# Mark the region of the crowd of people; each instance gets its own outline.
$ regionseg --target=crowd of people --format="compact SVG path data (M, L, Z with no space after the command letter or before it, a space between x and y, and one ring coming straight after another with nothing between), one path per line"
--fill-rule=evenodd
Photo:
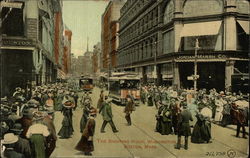
M102 89L96 106L94 105L90 96L89 92L84 92L81 98L75 88L66 83L57 83L46 85L33 87L31 91L31 95L26 94L24 90L18 87L11 98L1 98L1 130L0 134L1 140L1 157L11 158L12 157L34 157L45 158L50 157L56 146L57 136L61 139L66 139L71 138L74 132L73 121L73 112L79 106L82 110L82 115L80 121L80 131L82 134L78 143L76 144L75 149L82 152L86 155L91 155L94 150L93 138L95 131L95 118L98 112L102 115L103 121L100 132L104 134L106 125L109 123L114 133L118 132L113 119L111 100ZM204 89L200 90L196 93L192 90L184 90L186 89L177 90L172 87L167 87L150 85L140 87L140 97L142 104L156 108L156 124L155 131L163 135L173 134L177 135L177 142L176 149L180 149L181 145L181 136L185 137L184 149L188 149L188 137L191 136L191 143L211 143L211 122L216 123L224 127L230 124L237 124L237 129L236 136L239 137L241 127L243 131L243 138L246 138L246 134L245 127L248 123L248 105L249 107L248 97L240 93L239 94L222 91L218 93L215 89L208 91ZM132 124L131 114L135 109L135 98L128 93L126 105L124 108L125 119L130 127ZM60 111L63 116L59 132L57 133L54 124L54 115L55 111Z
M40 86L33 87L31 91L31 95L27 94L25 90L18 87L14 91L13 96L1 98L1 107L0 111L1 115L1 130L0 134L1 140L1 157L11 158L12 157L23 157L28 158L32 157L36 158L46 158L50 157L56 146L57 136L56 130L54 124L54 111L61 111L64 116L62 123L62 127L58 134L62 138L67 138L72 135L74 130L72 124L72 112L77 106L78 93L66 84L58 83L56 84L52 84Z
M218 93L214 88L209 91L205 89L199 90L196 94L192 89L190 90L186 89L176 90L172 87L157 87L153 85L143 86L140 91L141 97L141 102L149 106L155 106L157 110L156 119L156 127L155 131L160 133L163 135L174 134L178 135L178 138L176 148L180 150L180 137L181 135L185 136L185 143L184 148L188 150L188 136L191 136L191 142L196 143L211 143L211 122L218 124L224 127L231 124L236 124L237 128L236 137L239 137L240 129L241 127L243 131L242 137L246 138L245 126L248 125L248 110L249 106L248 97L250 97L242 94L243 93L235 94L237 93L226 92L222 91ZM191 127L193 127L192 133L191 131Z

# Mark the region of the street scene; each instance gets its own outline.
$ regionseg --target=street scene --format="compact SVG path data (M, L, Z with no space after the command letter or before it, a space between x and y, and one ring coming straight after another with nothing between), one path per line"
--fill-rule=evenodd
M1 0L0 5L1 17L0 68L1 92L0 123L1 157L6 158L39 158L104 157L130 158L151 157L164 158L173 157L177 158L202 157L246 158L249 154L249 29L250 4L248 0L110 0Z

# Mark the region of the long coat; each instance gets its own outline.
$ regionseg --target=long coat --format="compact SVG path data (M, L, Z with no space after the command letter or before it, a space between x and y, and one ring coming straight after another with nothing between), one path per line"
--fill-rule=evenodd
M101 109L100 110L101 113L103 117L103 120L107 121L111 121L113 116L112 113L112 111L110 103L108 103L104 102Z
M73 133L73 127L71 117L71 109L63 108L63 113L64 117L62 122L62 126L58 134L60 136L64 138L69 138Z
M23 130L20 136L23 138L26 138L26 134L29 128L32 124L32 118L31 118L27 116L23 116L22 118L16 121L16 122L21 124L23 129Z
M102 94L100 94L100 97L97 104L97 108L100 109L103 103L104 98L103 100L104 95Z
M6 149L4 152L4 156L7 158L25 158L23 154L17 152L12 149Z
M46 136L46 141L47 145L45 146L47 146L46 151L46 156L49 157L50 157L50 156L54 150L56 146L56 139L57 141L56 130L54 124L52 120L49 116L46 116L45 118L44 116L43 123L47 126L50 133L50 134L47 138Z
M180 116L178 122L178 136L190 136L191 134L191 130L190 126L189 121L193 121L193 119L190 111L186 109L184 109L180 114Z
M204 143L206 141L208 142L211 138L211 124L207 122L205 118L201 114L197 114L196 117L197 117L197 121L194 127L191 138L191 142L194 143Z
M80 132L82 133L87 123L89 114L89 110L87 106L84 106L83 111L83 112L80 122Z
M82 135L81 139L80 140L77 144L75 148L76 150L86 152L90 152L94 151L93 136L94 136L95 128L95 120L92 118L90 118L87 123Z
M16 152L24 154L25 158L30 158L31 156L31 150L29 141L26 139L19 137L17 142L15 144L14 149Z
M158 114L159 118L157 120L157 128L158 132L162 134L163 135L167 135L172 133L172 126L171 117L171 113L169 108L165 106L161 106L158 111Z

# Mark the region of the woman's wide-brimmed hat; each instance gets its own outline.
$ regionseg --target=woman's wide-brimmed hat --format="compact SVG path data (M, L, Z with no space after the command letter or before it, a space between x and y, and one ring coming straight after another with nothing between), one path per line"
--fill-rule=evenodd
M4 135L4 138L2 142L4 144L13 144L17 142L18 141L18 137L16 136L12 133L8 133Z
M33 120L38 121L38 120L42 120L44 117L43 113L39 111L35 111L33 114Z
M89 114L92 115L96 115L97 113L97 109L93 108L91 109Z

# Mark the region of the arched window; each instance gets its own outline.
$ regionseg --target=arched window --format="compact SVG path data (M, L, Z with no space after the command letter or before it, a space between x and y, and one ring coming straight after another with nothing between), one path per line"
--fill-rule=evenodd
M237 0L236 3L237 11L240 13L246 14L250 14L250 13L249 9L250 11L249 1L245 0Z
M167 5L165 9L163 20L163 23L166 24L172 20L174 16L174 4L172 0L167 4Z
M194 0L187 0L184 2L183 13L184 17L201 16L208 15L219 14L223 12L223 1L221 0L198 0L200 1Z

